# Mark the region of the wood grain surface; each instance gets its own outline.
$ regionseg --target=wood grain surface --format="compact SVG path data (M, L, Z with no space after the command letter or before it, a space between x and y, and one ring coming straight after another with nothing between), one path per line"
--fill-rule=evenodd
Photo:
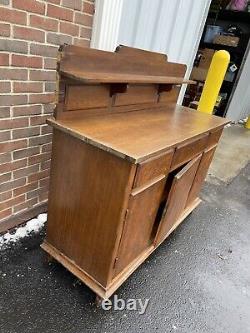
M126 209L124 205L132 187L132 181L129 185L130 174L135 172L132 164L85 143L60 131L54 130L49 199L48 212L48 223L46 240L87 272L103 286L107 284L110 268L112 264L112 257L116 244L118 233L119 224L122 220Z
M186 65L168 62L166 55L119 45L115 53L70 46L62 46L58 62L58 101L55 115L57 119L49 119L48 123L54 127L49 199L47 233L42 247L47 253L60 262L101 297L109 297L200 202L198 196L223 128L228 121L222 118L198 112L188 108L176 105L180 86L184 81Z
M194 138L217 128L221 128L229 121L222 118L195 111L186 107L171 105L170 106L156 109L148 109L135 112L128 112L116 114L109 114L80 118L69 120L48 120L49 124L73 135L84 141L96 146L104 150L112 152L116 155L136 163L146 159L161 151L171 148Z
M194 83L194 81L183 79L186 71L186 66L182 64L167 62L166 56L159 54L142 50L134 49L126 47L121 47L115 52L110 52L86 48L76 47L78 46L67 45L62 48L62 55L60 60L59 73L69 78L77 80L88 84L93 83L159 83L166 84L171 83L175 84L184 83Z
M165 211L157 232L156 237L156 244L161 243L165 239L172 227L177 221L183 213L188 199L189 192L193 183L195 175L201 159L201 154L192 160L175 175L167 200L166 204Z

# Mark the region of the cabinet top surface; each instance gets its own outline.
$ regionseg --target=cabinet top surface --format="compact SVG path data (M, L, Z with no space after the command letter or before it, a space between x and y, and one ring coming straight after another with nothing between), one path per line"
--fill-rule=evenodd
M124 112L113 114L92 116L70 120L59 120L49 119L48 123L54 127L64 131L88 143L135 163L139 162L167 149L175 147L179 144L185 142L202 134L223 126L230 121L222 118L206 114L181 106L175 105L162 108L149 110L149 109L133 112Z

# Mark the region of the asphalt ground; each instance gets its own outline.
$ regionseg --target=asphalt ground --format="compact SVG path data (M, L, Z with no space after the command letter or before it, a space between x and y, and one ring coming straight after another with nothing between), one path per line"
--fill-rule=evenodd
M32 235L5 249L0 251L0 333L44 333L119 332L123 333L154 332L175 332L200 333L205 332L222 333L250 333L250 164L229 184L220 183L214 184L205 184L202 193L203 202L117 291L116 295L126 301L131 298L144 300L149 299L148 307L143 315L136 311L126 310L120 311L112 309L108 311L95 307L95 294L59 264L55 263L48 264L40 245L46 232L42 230L40 234Z

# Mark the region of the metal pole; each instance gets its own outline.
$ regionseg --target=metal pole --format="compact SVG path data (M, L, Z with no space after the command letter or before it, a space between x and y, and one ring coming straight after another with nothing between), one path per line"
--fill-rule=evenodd
M198 106L198 111L210 114L212 114L217 98L229 64L230 60L230 53L224 50L216 51L211 62L206 80L204 86L203 90Z
M247 120L245 124L245 128L250 129L250 115L247 119Z

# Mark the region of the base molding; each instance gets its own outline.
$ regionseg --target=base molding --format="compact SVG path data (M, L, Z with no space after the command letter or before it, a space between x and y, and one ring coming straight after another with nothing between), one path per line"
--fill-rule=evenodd
M161 243L156 245L152 245L149 247L142 253L128 266L115 277L110 284L106 287L103 286L86 272L81 268L73 261L66 256L45 240L41 245L41 248L57 261L60 263L80 280L96 293L100 298L106 299L110 297L123 283L150 255ZM186 208L181 216L169 231L165 238L166 239L185 219L201 202L201 201L198 197L190 206Z
M194 209L202 202L200 198L196 198L194 202L184 210L183 214L182 214L166 235L164 239L161 243L152 245L143 252L128 266L115 277L112 281L108 287L108 291L109 291L111 295L115 292L138 267L149 257L151 253L155 251L156 248L160 246L173 231L177 228Z
M45 240L41 245L41 248L57 261L60 263L68 270L74 275L91 289L99 296L104 299L109 297L111 295L107 295L105 287L104 287L100 284L92 277L88 274L73 261L66 256Z
M47 202L44 202L30 209L24 211L13 216L11 216L7 218L0 221L0 234L6 232L11 229L18 226L18 225L22 224L38 215L47 211Z

